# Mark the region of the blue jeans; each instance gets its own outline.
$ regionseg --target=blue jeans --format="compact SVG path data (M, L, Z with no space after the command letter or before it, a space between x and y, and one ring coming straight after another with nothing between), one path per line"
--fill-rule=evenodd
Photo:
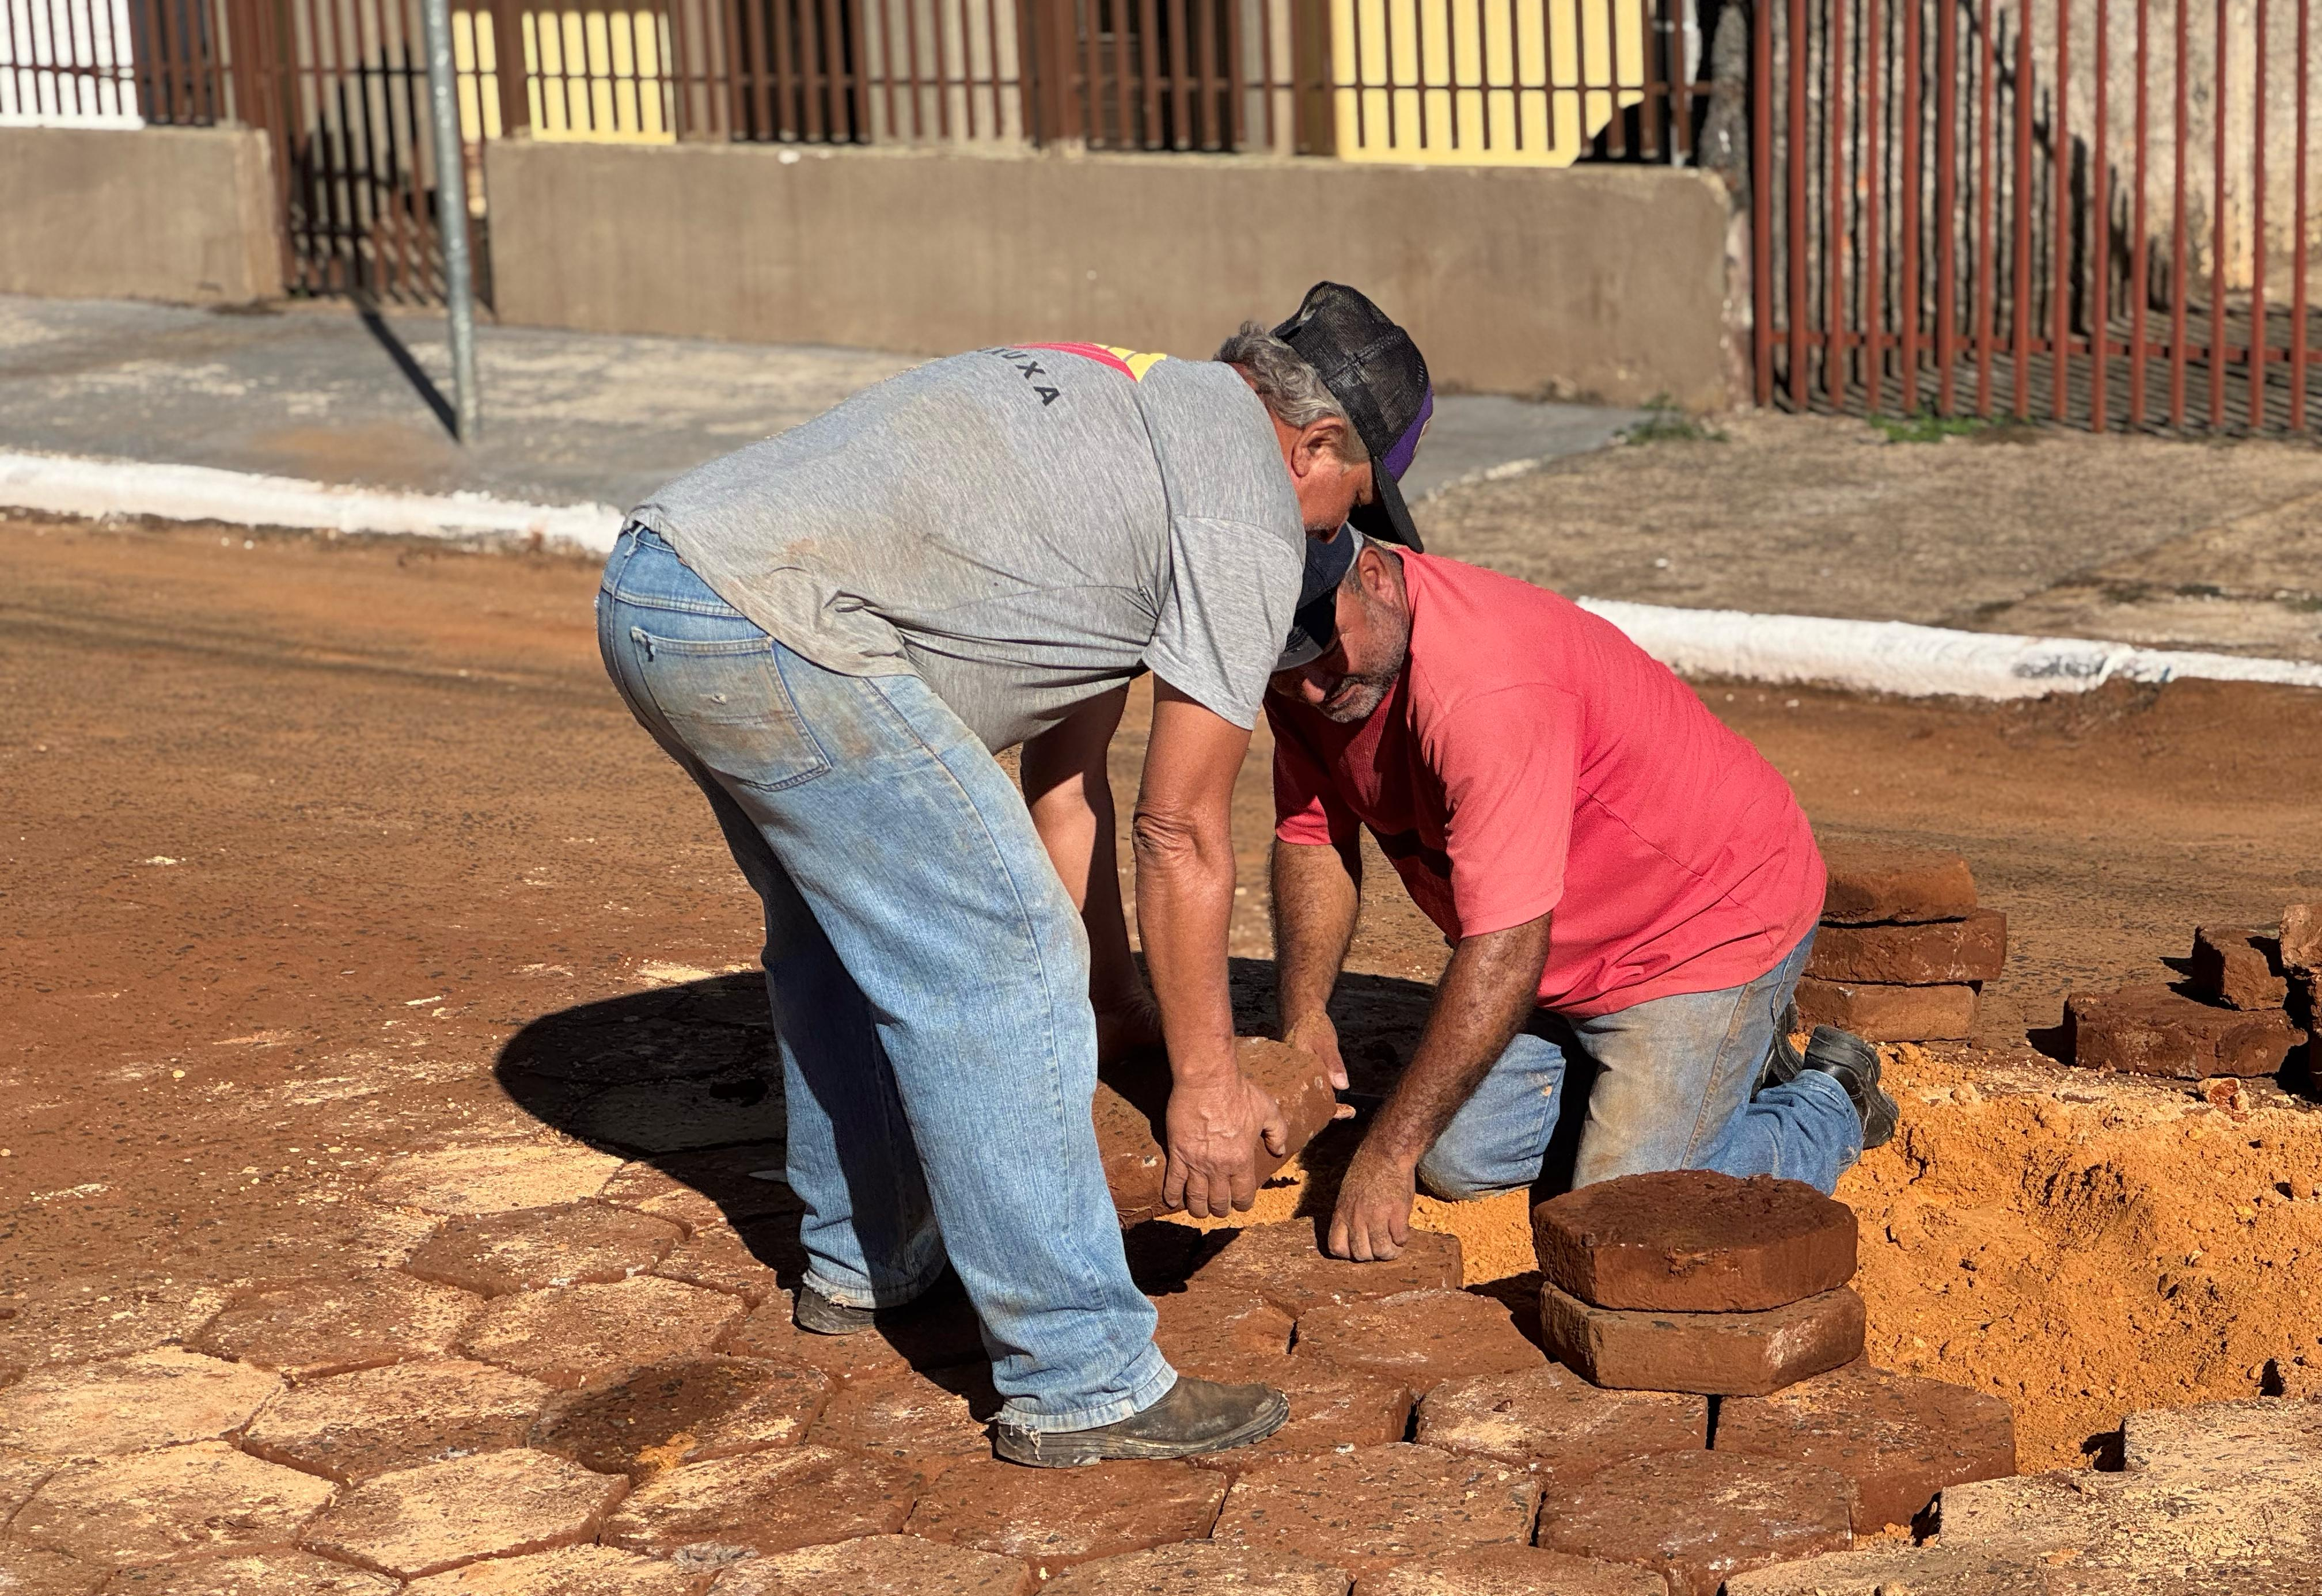
M1513 1041L1420 1163L1420 1177L1436 1194L1458 1200L1530 1185L1540 1175L1574 1052L1596 1069L1573 1168L1576 1187L1643 1171L1703 1168L1737 1176L1769 1174L1805 1181L1826 1192L1860 1154L1861 1122L1843 1088L1826 1073L1809 1070L1790 1083L1751 1096L1815 939L1810 931L1772 971L1739 988L1649 1000L1601 1017L1572 1020L1543 1012Z
M1176 1375L1151 1341L1156 1314L1129 1277L1091 1120L1097 1065L1084 930L1032 826L1021 794L980 742L915 674L848 677L810 664L726 604L655 535L632 527L617 541L597 602L600 645L608 670L637 718L704 791L737 863L765 905L764 966L788 1096L788 1176L803 1206L809 1283L839 1303L869 1308L904 1303L928 1288L949 1257L979 1315L1008 1423L1038 1429L1079 1429L1123 1418L1166 1395Z

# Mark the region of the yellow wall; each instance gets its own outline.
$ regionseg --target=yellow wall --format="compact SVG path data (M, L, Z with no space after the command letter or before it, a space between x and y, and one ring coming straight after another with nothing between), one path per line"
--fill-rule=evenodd
M1562 167L1569 165L1617 112L1641 100L1645 59L1644 0L1331 0L1336 153L1347 160Z
M657 8L527 10L523 16L523 48L532 137L542 140L630 143L673 143L675 132L670 122L669 31L666 18ZM463 137L471 141L501 136L498 78L500 65L493 17L489 13L456 12L453 22Z

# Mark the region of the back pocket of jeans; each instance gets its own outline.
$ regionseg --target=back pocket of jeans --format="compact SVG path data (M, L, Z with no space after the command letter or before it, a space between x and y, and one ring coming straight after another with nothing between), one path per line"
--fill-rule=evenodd
M763 635L713 640L665 638L632 626L629 634L639 673L675 739L713 772L737 785L771 791L798 784L828 770L831 762L805 726L777 667L772 642Z

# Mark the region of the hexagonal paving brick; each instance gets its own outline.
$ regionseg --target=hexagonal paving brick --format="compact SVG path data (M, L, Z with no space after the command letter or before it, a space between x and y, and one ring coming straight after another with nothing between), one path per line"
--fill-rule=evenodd
M12 1539L32 1546L61 1552L88 1563L123 1567L234 1552L288 1548L300 1529L328 1499L333 1488L325 1481L245 1455L223 1442L199 1442L110 1458L76 1461L58 1470L18 1512L9 1526Z
M1532 1215L1535 1247L1546 1281L1582 1301L1604 1308L1688 1311L1758 1311L1784 1306L1848 1283L1856 1268L1857 1221L1851 1208L1802 1182L1763 1176L1742 1180L1703 1169L1633 1174L1568 1191L1535 1206Z
M623 1473L638 1481L682 1464L794 1444L823 1406L834 1383L828 1376L805 1366L726 1357L710 1357L651 1365L633 1372L615 1383L568 1394L551 1403L530 1432L531 1446L572 1458L599 1473Z
M462 1360L436 1360L394 1365L337 1376L288 1391L260 1413L242 1436L242 1446L253 1455L344 1483L457 1456L522 1446L533 1420L555 1390L540 1382L486 1364Z
M1246 1596L1347 1596L1351 1578L1347 1573L1294 1552L1194 1540L1124 1554L1068 1568L1041 1588L1047 1596L1211 1596L1211 1592L1239 1592Z
M654 1267L654 1274L732 1294L756 1307L782 1289L781 1276L797 1276L806 1268L806 1255L800 1244L798 1217L792 1213L748 1221L738 1227L718 1226L700 1227Z
M1365 1577L1416 1556L1495 1543L1521 1543L1530 1537L1540 1489L1525 1472L1401 1443L1343 1454L1279 1458L1238 1475L1211 1536L1222 1543L1294 1550Z
M95 1596L107 1578L107 1570L55 1553L33 1548L0 1546L0 1591L14 1596Z
M277 1374L166 1346L117 1361L39 1369L0 1392L0 1443L53 1454L103 1455L233 1435L283 1383Z
M444 1353L484 1304L468 1291L416 1280L389 1270L372 1270L352 1275L270 1285L239 1297L190 1341L194 1349L306 1380Z
M624 1479L590 1473L567 1459L535 1451L512 1448L378 1475L346 1490L306 1528L302 1543L311 1550L404 1579L416 1579L491 1556L510 1556L590 1540L627 1487Z
M121 1571L108 1590L128 1596L391 1596L402 1587L392 1578L342 1564L302 1551L288 1551Z
M600 1200L677 1222L688 1231L801 1211L801 1205L786 1181L784 1145L778 1141L702 1152L666 1154L624 1165L599 1195Z
M1164 1294L1152 1299L1158 1316L1155 1342L1179 1373L1204 1375L1211 1367L1230 1367L1253 1358L1275 1358L1288 1353L1294 1323L1291 1316L1252 1291L1232 1288L1207 1287Z
M1413 1291L1358 1303L1317 1307L1299 1318L1295 1357L1320 1359L1353 1372L1403 1381L1422 1395L1446 1380L1544 1366L1546 1355L1517 1329L1508 1306L1495 1298L1458 1290Z
M825 1446L805 1446L710 1461L668 1471L635 1490L603 1528L603 1543L665 1556L683 1552L708 1562L736 1549L768 1555L804 1546L899 1531L912 1508L921 1476L911 1467Z
M1230 1383L1265 1383L1283 1391L1291 1402L1288 1420L1270 1436L1256 1443L1190 1459L1196 1466L1235 1474L1279 1456L1318 1452L1348 1453L1406 1438L1415 1396L1403 1382L1344 1370L1321 1360L1282 1356L1211 1367L1202 1374Z
M1532 1471L1550 1493L1572 1487L1609 1464L1669 1451L1705 1450L1708 1444L1708 1400L1698 1395L1600 1390L1552 1363L1533 1369L1449 1382L1435 1388L1420 1405L1415 1440L1455 1453L1487 1457Z
M1810 1464L1721 1452L1685 1452L1651 1456L1610 1466L1568 1495L1551 1500L1543 1514L1535 1542L1543 1548L1655 1569L1668 1580L1673 1596L1715 1596L1727 1576L1752 1568L1851 1546L1853 1485L1843 1474Z
M1686 1391L1730 1396L1761 1396L1853 1361L1862 1352L1865 1325L1864 1301L1850 1286L1780 1308L1755 1312L1674 1312L1597 1309L1544 1283L1540 1289L1542 1340L1550 1356L1596 1385L1614 1389Z
M449 1216L483 1214L577 1201L596 1195L622 1166L622 1159L574 1144L520 1142L446 1149L395 1159L366 1189L372 1199Z
M988 1362L978 1322L964 1296L920 1311L896 1316L869 1330L848 1336L825 1336L800 1330L793 1321L793 1293L785 1288L768 1296L751 1311L747 1318L720 1339L717 1350L732 1354L806 1363L841 1380L911 1368L931 1371Z
M1908 1526L1944 1486L2011 1475L2016 1471L2012 1412L2006 1400L1938 1381L1851 1365L1762 1398L1730 1398L1721 1405L1716 1438L1717 1450L1778 1457L1829 1467L1852 1479L1859 1491L1853 1528L1866 1535L1889 1525Z
M818 1546L738 1564L724 1575L717 1589L718 1596L832 1596L842 1590L848 1596L1022 1596L1038 1586L1030 1569L1018 1559L963 1546L932 1542L910 1535L880 1535Z
M564 1388L601 1382L626 1368L701 1354L744 1315L744 1305L731 1297L648 1275L618 1282L553 1289L497 1300L471 1324L459 1345L463 1354Z
M414 1251L405 1268L410 1274L489 1297L553 1286L617 1281L651 1268L684 1237L676 1223L626 1209L587 1202L448 1219Z
M227 1291L218 1283L147 1272L66 1280L5 1300L15 1315L0 1325L0 1363L27 1367L47 1363L79 1362L123 1356L186 1340L226 1305Z
M844 1447L897 1461L906 1461L932 1473L952 1460L990 1457L989 1422L1001 1406L986 1365L977 1364L929 1372L908 1368L864 1375L846 1382L833 1395L807 1436L815 1445Z
M1632 1565L1604 1562L1524 1546L1494 1546L1431 1556L1406 1563L1365 1582L1363 1596L1534 1596L1544 1591L1556 1596L1667 1596L1668 1584L1658 1572Z
M1234 1287L1255 1292L1294 1317L1323 1305L1363 1300L1412 1290L1453 1289L1462 1283L1461 1252L1458 1237L1440 1233L1414 1231L1402 1254L1390 1262L1359 1263L1332 1258L1320 1251L1313 1221L1305 1218L1245 1227L1198 1266L1192 1278L1205 1287Z
M992 1458L959 1463L925 1489L905 1527L908 1533L1025 1559L1044 1582L1062 1567L1113 1554L1206 1536L1228 1487L1216 1473L1172 1462L1118 1462L1065 1470L1032 1469Z
M403 1586L404 1596L699 1596L715 1576L717 1569L674 1564L599 1546L577 1546L536 1555L475 1563Z

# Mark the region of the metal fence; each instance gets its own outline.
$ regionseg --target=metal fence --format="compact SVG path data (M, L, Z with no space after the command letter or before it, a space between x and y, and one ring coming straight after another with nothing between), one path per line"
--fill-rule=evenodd
M1798 408L2044 419L2101 430L2305 430L2318 414L2316 211L2311 204L2311 0L1782 0L1760 12L1755 32L1754 187L1757 398Z

